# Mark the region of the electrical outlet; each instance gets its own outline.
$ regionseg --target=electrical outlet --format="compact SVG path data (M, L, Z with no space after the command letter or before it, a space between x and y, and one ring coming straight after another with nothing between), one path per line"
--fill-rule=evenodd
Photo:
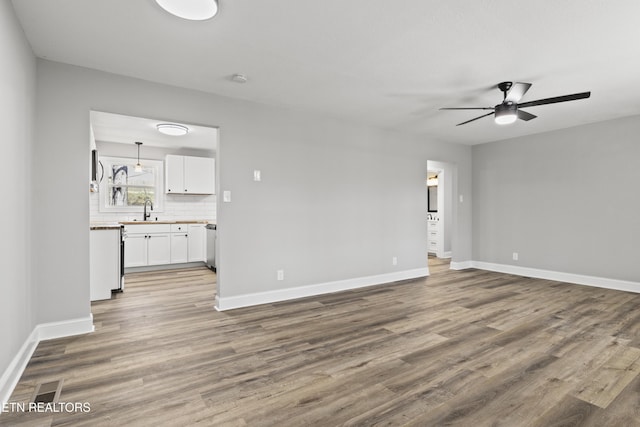
M514 261L518 261L519 256L518 253L519 252L513 252L512 257L512 258Z
M277 270L277 280L280 281L284 280L284 270Z
M397 265L398 262L397 257L393 256L395 257L392 257L392 265L395 265L393 266Z
M231 202L231 192L227 190L223 191L223 202L227 202L227 203Z
M254 177L254 181L258 182L261 181L261 171L259 170L254 170L253 175Z

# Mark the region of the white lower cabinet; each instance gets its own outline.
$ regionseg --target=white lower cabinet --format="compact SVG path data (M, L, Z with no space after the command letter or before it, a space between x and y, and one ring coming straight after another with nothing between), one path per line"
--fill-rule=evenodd
M428 238L427 240L428 244L428 253L438 254L439 250L438 226L438 222L434 220L428 220L428 228L427 226Z
M148 265L147 258L147 236L130 233L128 233L125 239L125 267L135 267Z
M98 229L90 231L90 301L111 299L111 289L118 289L120 285L120 228L115 229Z
M188 255L189 241L190 237L188 233L188 225L184 224L171 224L171 254L170 258L172 264L179 263L184 263L188 262Z
M163 234L159 233L154 234L149 234L147 245L147 259L148 265L159 265L171 263L170 254L170 236L167 232Z
M206 251L206 224L188 224L188 233L189 237L188 242L188 262L194 262L205 261Z
M125 268L169 264L177 264L191 262L204 262L206 251L206 235L205 224L136 224L125 226Z
M171 263L170 253L171 255L170 224L143 224L139 225L125 225L125 267L137 267L142 266L167 264Z

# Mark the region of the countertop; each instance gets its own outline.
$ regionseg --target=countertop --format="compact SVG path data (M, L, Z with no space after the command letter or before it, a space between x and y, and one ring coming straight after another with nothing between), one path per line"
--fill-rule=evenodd
M150 220L146 221L122 221L118 224L127 225L150 224L207 224L211 221L203 220L155 220L153 221Z
M91 223L90 226L90 230L104 230L119 229L122 225L118 223Z
M215 221L201 220L167 220L163 221L162 220L158 221L132 221L110 222L90 222L90 230L102 230L119 229L123 225L131 225L154 224L215 224Z

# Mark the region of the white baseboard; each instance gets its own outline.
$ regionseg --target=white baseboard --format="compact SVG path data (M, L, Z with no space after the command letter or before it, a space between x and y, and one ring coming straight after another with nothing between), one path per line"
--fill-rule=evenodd
M592 276L561 272L541 269L477 261L469 261L462 263L468 268L474 268L503 273L543 279L565 282L569 283L596 287L638 293L640 293L640 282L636 282ZM452 263L451 269L455 269L454 268Z
M445 251L443 254L443 258L452 258L452 251Z
M37 331L35 327L21 347L5 371L0 379L0 414L2 411L1 403L8 402L11 395L30 359L38 344Z
M40 341L94 332L93 317L91 313L87 317L65 321L48 323L36 325L19 350L5 371L0 379L0 409L3 402L8 402L13 391L36 348Z
M450 269L453 270L462 270L472 268L474 268L473 263L473 261L469 261L455 262L452 261L450 264Z
M350 279L284 289L227 297L222 297L216 296L216 310L223 311L238 308L289 300L342 291L394 282L428 276L429 272L428 268L419 268L416 269Z

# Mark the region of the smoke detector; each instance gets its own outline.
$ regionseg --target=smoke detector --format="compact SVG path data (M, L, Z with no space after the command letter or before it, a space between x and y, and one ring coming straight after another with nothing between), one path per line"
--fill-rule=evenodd
M241 74L234 74L230 77L233 82L240 83L242 84L247 82L247 78L245 75Z

